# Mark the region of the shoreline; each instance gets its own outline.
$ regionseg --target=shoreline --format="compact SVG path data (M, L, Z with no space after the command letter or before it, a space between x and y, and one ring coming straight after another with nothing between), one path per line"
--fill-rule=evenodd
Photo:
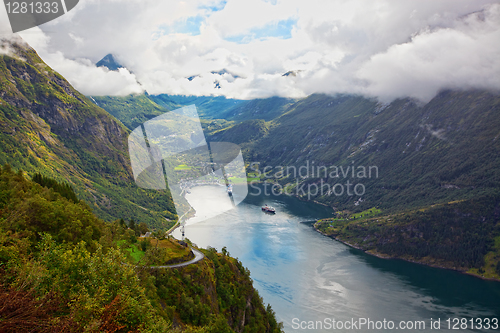
M438 265L434 265L425 263L419 261L402 258L388 255L378 254L354 245L337 237L326 234L316 228L313 223L314 230L326 237L330 238L352 248L363 251L365 253L372 256L383 259L390 259L401 260L412 263L426 266L436 268L449 270L474 277L479 278L483 280L491 281L500 282L499 279L484 277L484 276L457 269Z
M374 252L371 252L360 247L352 244L337 237L326 234L319 230L312 224L314 230L326 237L330 238L352 248L362 251L367 254L378 258L385 259L391 259L402 260L408 262L426 266L436 268L449 270L474 277L479 278L483 280L500 282L500 279L486 277L481 275L458 269L439 265L430 264L414 260L407 259L378 253ZM308 202L312 202L323 206L332 207L328 205L314 200L310 200L304 199L296 195L288 194L285 191L285 195L296 198L302 201Z
M182 225L182 223L186 223L189 219L196 217L196 211L190 204L189 206L189 210L180 217L174 226L169 229L166 233L166 235L170 235L174 230ZM217 183L219 184L198 184L192 187L209 186L213 186L226 187L225 185L221 184ZM182 196L185 198L186 194L183 190ZM185 217L186 215L186 220L181 220Z
M193 210L193 209L191 206L190 209L180 217L174 225L174 226L170 228L170 229L166 231L166 235L170 235L174 230L180 226L182 222L181 221L184 216ZM189 218L186 220L187 221Z

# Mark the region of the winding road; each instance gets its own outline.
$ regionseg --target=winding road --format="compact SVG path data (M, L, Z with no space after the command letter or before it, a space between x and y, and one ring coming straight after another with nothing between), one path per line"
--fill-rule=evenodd
M154 266L150 266L150 268L175 268L187 266L191 264L195 263L201 260L205 257L203 253L199 251L192 248L191 249L195 256L196 257L186 262L177 264L170 265Z

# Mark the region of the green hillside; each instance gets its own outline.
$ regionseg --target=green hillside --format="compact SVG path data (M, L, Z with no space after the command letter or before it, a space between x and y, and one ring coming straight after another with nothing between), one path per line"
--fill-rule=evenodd
M219 114L238 105L248 103L248 101L229 99L223 96L194 96L172 95L160 94L162 95L151 95L150 98L158 104L166 108L171 110L176 106L181 106L194 105L197 107L200 117L207 119L224 119Z
M175 219L174 206L168 193L159 191L146 191L138 188L134 182L130 165L127 142L128 130L113 117L71 87L66 80L47 66L29 46L17 43L12 46L18 56L0 55L0 164L9 163L13 168L25 170L30 176L37 172L72 185L78 197L86 201L98 216L107 220L122 218L128 219L132 218L158 228L167 228L173 224L169 219Z
M249 120L241 122L217 131L217 130L209 132L207 136L208 141L223 142L230 142L238 144L243 144L255 141L266 135L268 131L267 125L265 121L260 119L255 120Z
M157 104L146 95L142 94L138 94L136 95L129 95L124 97L116 96L94 96L90 97L98 106L104 109L123 123L128 129L132 130L146 121L168 111L169 110Z
M185 106L191 105L195 105L201 118L207 125L215 122L228 121L227 126L233 122L241 122L247 120L261 119L268 121L280 116L297 100L275 97L266 99L244 100L227 99L220 96L191 96L169 95L164 94L158 95L150 95L146 93L144 94L135 94L122 97L118 96L88 96L94 103L105 110L118 119L129 129L133 130L138 126L148 120L171 110ZM206 129L210 133L211 129Z
M492 268L498 260L496 250L499 235L497 214L470 213L480 208L496 210L489 198L497 198L500 186L500 94L486 91L443 91L426 104L410 99L398 99L387 105L360 96L344 95L331 96L315 95L299 100L276 98L243 101L211 96L134 95L123 97L94 97L92 102L74 91L65 80L49 69L31 49L17 45L17 51L25 61L3 55L0 62L2 93L0 103L0 163L8 163L32 175L37 172L71 184L78 197L85 200L99 216L106 219L131 218L158 228L168 227L175 218L172 202L167 192L138 190L132 179L126 148L127 129L95 104L102 106L130 129L169 110L186 105L196 104L208 140L233 142L240 145L252 176L278 184L288 193L334 207L342 215L333 225L317 225L325 233L344 240L353 239L358 247L381 254L458 268L480 270L494 276ZM429 230L428 222L437 228L421 240L405 235L404 229ZM442 256L443 249L435 246L445 238L448 250L462 253L456 258ZM457 202L467 202L456 209L472 218L463 220L441 207L459 207ZM455 228L474 242L446 233L446 227ZM475 249L472 260L459 247L465 244ZM400 214L409 214L403 219L397 218L397 227L388 222ZM475 223L485 217L489 222L478 230ZM386 239L386 246L372 239ZM390 232L400 236L381 237ZM425 209L425 215L414 213Z
M203 250L207 258L195 264L176 269L153 269L151 265L168 263L189 250L174 240L164 239L161 247L155 246L159 241L137 242L136 231L127 227L123 221L107 223L93 215L89 206L82 201L75 203L54 190L24 178L22 171L14 172L10 166L0 167L0 331L5 333L34 332L177 332L217 333L224 332L259 332L280 333L282 325L276 322L274 313L270 306L265 307L261 298L253 287L248 271L237 259L231 258L224 248L220 254L213 249ZM58 184L54 179L44 178L46 184ZM143 253L138 264L133 252ZM58 189L66 188L60 182Z
M264 99L255 99L236 104L229 108L210 113L210 118L215 119L220 118L228 120L241 122L242 121L256 119L261 119L267 121L272 120L282 115L296 100L287 98L275 97Z
M375 206L388 210L400 210L494 193L500 186L500 96L483 91L456 92L448 91L440 94L426 105L420 105L411 100L397 100L388 105L381 105L372 100L354 96L343 96L331 97L320 95L313 95L295 104L283 115L261 126L269 130L258 132L264 135L258 138L245 135L250 140L242 144L240 131L234 130L237 125L218 131L212 138L239 143L245 148L247 162L260 162L260 170L267 166L276 170L280 166L294 166L296 171L309 163L308 176L298 182L306 185L323 181L332 187L338 183L343 184L348 180L354 184L362 183L366 189L358 206L353 205L360 196L315 195L309 198L332 205L340 209L362 210ZM297 178L290 171L290 176L275 179L284 186L296 183ZM357 173L363 169L368 170L374 166L372 176ZM318 166L328 167L327 174L322 168L320 177L316 173ZM349 171L343 174L339 167L337 173L330 172L340 166ZM312 172L313 162L316 172ZM354 178L351 171L354 166Z
M395 257L418 262L433 266L455 269L490 278L500 279L500 194L492 196L486 196L462 201L458 201L387 215L379 211L372 214L373 209L356 214L351 214L339 211L336 218L321 220L316 223L315 227L324 234L335 238L355 247L364 249L370 253L384 257Z

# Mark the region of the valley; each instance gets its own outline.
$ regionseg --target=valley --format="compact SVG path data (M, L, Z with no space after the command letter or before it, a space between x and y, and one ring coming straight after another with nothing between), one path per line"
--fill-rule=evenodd
M208 142L229 142L241 145L247 167L248 180L262 182L271 188L333 207L344 220L320 221L316 225L321 232L382 256L401 258L435 266L450 268L499 280L500 250L495 244L500 232L499 216L500 180L500 117L500 95L488 91L473 90L469 91L443 91L425 105L411 99L402 99L386 104L358 96L339 96L313 95L301 100L284 100L268 99L238 102L236 107L229 106L225 99L207 97L213 109L219 108L222 119L214 119L205 112L203 102L199 109L205 134ZM197 97L152 97L140 95L125 97L138 103L147 97L151 100L168 99L188 103L168 105L174 108L204 99ZM355 215L374 207L378 213L369 217Z

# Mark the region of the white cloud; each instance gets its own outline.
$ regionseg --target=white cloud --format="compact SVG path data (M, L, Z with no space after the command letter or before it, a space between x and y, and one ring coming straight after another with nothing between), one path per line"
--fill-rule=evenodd
M284 1L274 5L272 3L261 1L235 0L230 0L223 10L215 13L208 18L207 24L214 27L218 31L222 37L233 36L248 32L253 28L262 27L269 23L275 23L293 17L297 14L297 9L291 6Z
M137 81L136 77L127 70L123 68L118 71L110 71L104 68L98 68L88 59L83 58L69 59L60 51L50 52L47 51L50 40L50 35L46 35L37 27L32 29L27 33L23 34L23 38L36 50L41 54L44 61L50 66L55 69L62 75L69 80L72 85L78 90L87 95L127 95L133 93L142 93L144 90Z
M65 59L62 54L59 52L51 55L47 62L50 64L57 63L58 70L60 74L66 77L72 77L71 83L76 87L79 87L87 95L126 95L134 93L140 93L144 91L138 82L134 74L131 74L126 68L121 68L117 71L110 71L104 68L97 68L89 60L83 59L79 61Z
M298 97L316 92L333 93L356 93L379 97L384 100L409 95L426 101L442 88L487 88L500 89L499 76L499 2L492 0L438 0L434 1L366 0L298 0L264 1L229 0L226 4L216 0L165 1L155 0L115 0L111 1L81 0L73 11L38 28L33 28L21 34L51 66L60 72L78 89L85 94L125 94L146 89L149 93L190 94L196 95L219 94L237 98L265 97L275 95ZM291 31L282 37L252 38L252 32L282 21L295 22ZM108 53L114 53L130 71L106 72L91 65ZM199 34L166 33L164 27L182 26L182 22L199 22ZM229 42L226 37L246 35L251 39L247 44ZM224 69L240 78L211 74ZM283 72L301 70L297 76L282 77ZM222 88L214 89L216 79ZM186 78L194 75L198 76L190 81Z
M495 6L483 13L478 13L470 15L461 21L453 28L440 29L436 31L426 31L416 36L409 42L392 46L385 52L374 55L369 61L363 64L358 73L361 78L366 79L369 83L365 92L389 101L398 97L410 96L425 101L430 100L440 89L447 88L457 89L478 88L487 88L500 89L500 62L498 58L500 51L500 6Z

